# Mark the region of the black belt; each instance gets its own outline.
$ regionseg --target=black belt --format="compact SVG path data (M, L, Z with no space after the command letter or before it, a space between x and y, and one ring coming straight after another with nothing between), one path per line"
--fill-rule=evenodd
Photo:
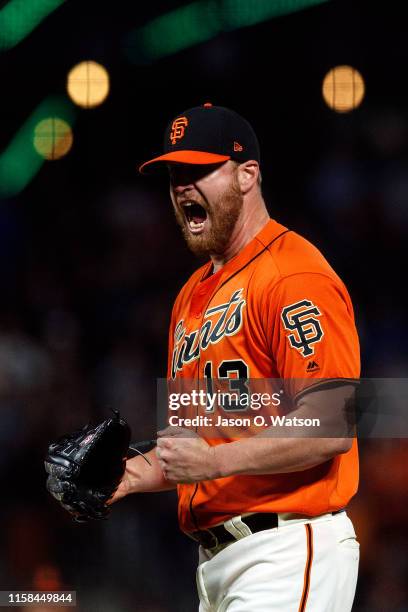
M227 531L224 525L219 525L209 529L197 531L190 534L188 534L202 546L207 549L213 548L219 545L225 544L237 540L232 534ZM240 518L242 522L248 526L253 533L274 528L278 526L278 515L275 513L257 513Z
M203 548L210 549L220 545L236 541L236 539L222 524L205 530L198 531L188 534L191 537L200 544ZM260 531L266 530L278 527L278 514L274 513L258 513L241 517L242 522L249 527L252 533L256 533ZM344 511L342 508L341 510L333 511L332 514L334 515Z

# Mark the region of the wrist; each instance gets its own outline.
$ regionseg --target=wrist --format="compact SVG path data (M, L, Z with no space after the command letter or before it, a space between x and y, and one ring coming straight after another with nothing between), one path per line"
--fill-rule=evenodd
M213 453L213 462L214 472L216 475L212 478L223 478L229 476L230 472L227 468L227 462L225 459L225 449L230 445L224 443L211 447L210 447Z

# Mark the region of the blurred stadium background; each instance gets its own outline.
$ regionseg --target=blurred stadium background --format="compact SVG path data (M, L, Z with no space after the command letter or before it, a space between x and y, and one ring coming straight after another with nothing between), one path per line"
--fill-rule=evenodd
M316 243L346 283L354 303L362 347L364 377L407 377L407 302L405 260L408 220L408 107L406 22L402 4L341 0L197 0L193 2L157 0L147 3L46 0L10 0L0 2L0 286L0 475L1 481L0 590L76 589L79 610L109 612L185 612L196 609L195 578L196 548L177 529L176 500L172 493L131 497L116 507L109 522L87 526L74 525L45 492L42 459L49 440L88 421L104 418L110 406L120 409L143 440L155 432L155 382L166 370L167 325L174 296L198 263L188 252L174 222L165 179L140 178L136 166L160 150L163 129L173 114L207 101L233 108L251 120L261 143L264 194L272 216ZM361 568L354 610L361 612L408 611L407 565L408 449L405 439L362 441L361 446L361 488L349 509L361 542ZM81 104L93 105L100 95L102 103L86 109L71 100L66 89L68 74L79 63L93 61L105 68L107 77L90 73L90 63L72 77ZM333 110L324 100L321 86L330 69L351 65L352 101L347 99L347 80L331 78L326 88ZM353 108L344 112L342 95Z

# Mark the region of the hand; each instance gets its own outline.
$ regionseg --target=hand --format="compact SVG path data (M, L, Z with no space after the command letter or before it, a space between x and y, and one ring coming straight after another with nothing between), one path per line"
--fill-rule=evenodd
M176 483L191 483L214 479L219 477L215 454L215 447L211 447L206 441L193 431L189 429L178 427L168 427L158 433L156 452L160 467L166 480Z
M126 469L125 472L120 483L118 487L111 497L105 502L109 506L118 501L132 492L131 487L132 481L129 474Z

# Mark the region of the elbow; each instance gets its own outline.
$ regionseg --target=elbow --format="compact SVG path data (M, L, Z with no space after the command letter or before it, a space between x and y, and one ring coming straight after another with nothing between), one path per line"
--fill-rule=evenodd
M353 438L330 438L329 451L331 457L342 454L347 453L351 449L353 442Z

